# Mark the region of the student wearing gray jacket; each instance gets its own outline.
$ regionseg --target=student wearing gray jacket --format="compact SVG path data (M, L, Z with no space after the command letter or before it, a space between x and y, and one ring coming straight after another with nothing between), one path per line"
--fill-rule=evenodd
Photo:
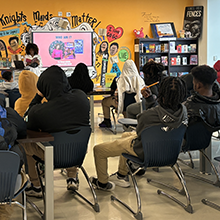
M141 134L144 129L151 126L158 125L163 125L167 130L177 128L183 124L187 124L187 111L185 106L181 104L186 96L186 87L185 83L182 79L175 77L165 77L161 83L159 90L158 97L158 103L160 104L155 107L150 108L142 113L138 115L138 123L137 127L136 132L127 132L123 134L121 138L112 142L106 142L95 146L93 150L94 150L94 155L95 163L97 174L97 178L91 177L90 179L94 187L95 188L107 191L112 191L116 185L123 187L129 187L130 185L128 177L128 170L126 166L126 159L120 154L124 153L128 153L132 155L137 156L142 159L144 155L143 149L141 141ZM118 171L114 174L109 177L107 171L107 161L108 157L114 157L116 156L120 156ZM146 87L146 91L142 93L145 97L152 96L151 90Z

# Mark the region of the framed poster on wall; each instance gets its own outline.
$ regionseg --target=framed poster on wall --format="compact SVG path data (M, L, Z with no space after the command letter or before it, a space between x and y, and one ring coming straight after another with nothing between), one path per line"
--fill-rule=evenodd
M176 31L174 25L174 23L173 22L169 22L167 23L154 23L150 24L151 26L152 33L154 38L158 38L171 37L176 37L177 35L176 36Z
M191 7L186 7L185 9L185 13L183 26L183 30L185 30L185 37L188 38L198 38L201 34L202 30L203 16L203 6L195 6Z

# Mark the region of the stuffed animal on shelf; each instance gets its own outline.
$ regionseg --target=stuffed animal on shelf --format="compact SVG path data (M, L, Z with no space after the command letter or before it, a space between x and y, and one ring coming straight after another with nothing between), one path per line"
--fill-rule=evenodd
M136 38L144 38L143 28L142 26L140 30L138 30L134 29L133 31L135 34Z

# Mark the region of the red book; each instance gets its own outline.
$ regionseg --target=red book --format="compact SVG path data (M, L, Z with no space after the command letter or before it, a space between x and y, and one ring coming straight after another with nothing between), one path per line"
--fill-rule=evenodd
M172 57L171 60L171 65L176 65L176 57Z

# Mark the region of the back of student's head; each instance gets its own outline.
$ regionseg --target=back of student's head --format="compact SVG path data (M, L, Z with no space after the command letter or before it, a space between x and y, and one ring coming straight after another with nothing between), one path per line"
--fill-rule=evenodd
M2 78L9 82L12 78L12 72L10 71L6 71L2 73Z
M158 102L163 108L167 109L171 109L175 111L179 109L180 103L181 103L185 100L186 96L186 85L184 81L180 78L178 77L174 77L171 76L164 78L161 83L159 90L158 98Z
M201 66L194 67L191 71L191 73L193 76L193 78L201 83L206 87L212 87L212 86L214 82L217 78L217 73L214 69L209 66L205 65L201 65Z
M161 80L162 72L165 69L162 63L157 63L152 60L150 60L150 61L146 63L143 67L143 71L146 84L148 80L152 81L159 81Z

